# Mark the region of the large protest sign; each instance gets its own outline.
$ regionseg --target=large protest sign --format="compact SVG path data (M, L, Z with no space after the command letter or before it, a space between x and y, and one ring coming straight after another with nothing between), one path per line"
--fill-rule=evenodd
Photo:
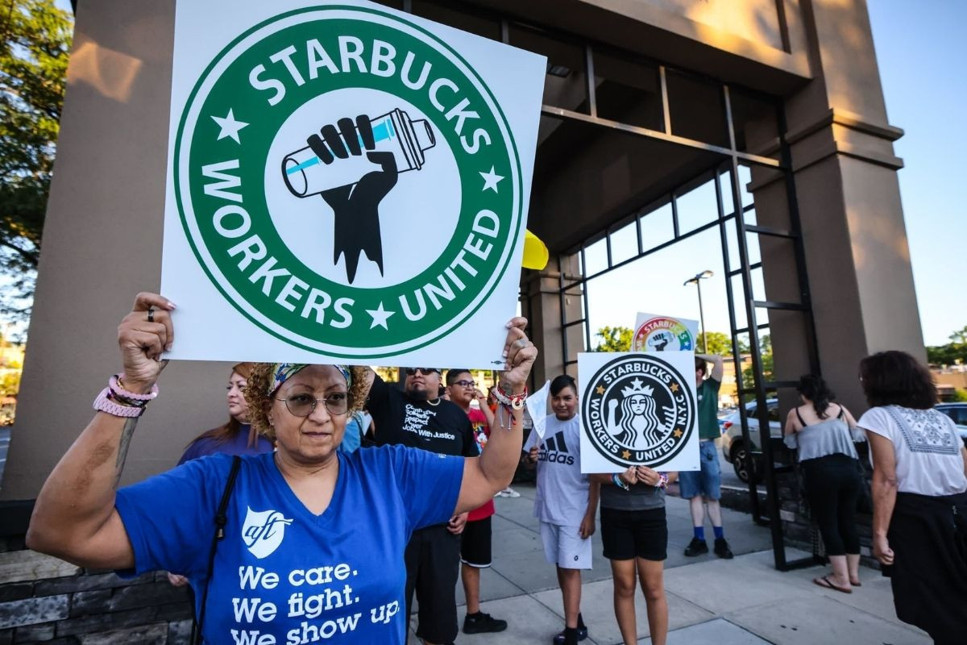
M178 339L171 357L188 359L313 361L322 356L362 364L450 364L457 356L468 367L488 368L499 362L506 321L514 315L545 68L542 57L367 2L324 3L195 0L178 3L176 13L162 291L177 304Z
M648 313L637 313L632 342L632 351L695 351L698 337L698 321Z
M616 353L595 352L578 354L579 380L581 384L580 411L582 422L581 449L581 469L583 473L599 473L620 472L631 466L642 465L665 471L699 470L698 422L693 353L688 352Z

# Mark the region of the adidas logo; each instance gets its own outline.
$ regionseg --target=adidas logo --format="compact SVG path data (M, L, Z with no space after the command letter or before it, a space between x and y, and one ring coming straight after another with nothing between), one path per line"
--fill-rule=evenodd
M538 462L545 462L558 463L568 465L573 465L575 461L573 455L569 454L563 430L544 442L538 456Z

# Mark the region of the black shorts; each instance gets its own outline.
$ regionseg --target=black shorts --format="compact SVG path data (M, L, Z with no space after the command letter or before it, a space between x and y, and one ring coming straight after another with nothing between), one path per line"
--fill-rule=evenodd
M461 552L461 562L476 568L486 568L491 566L492 562L491 535L491 516L482 519L466 523L462 533Z
M635 511L618 510L606 508L601 508L601 526L604 557L610 560L630 560L636 557L653 561L664 561L667 557L667 548L668 534L665 507Z

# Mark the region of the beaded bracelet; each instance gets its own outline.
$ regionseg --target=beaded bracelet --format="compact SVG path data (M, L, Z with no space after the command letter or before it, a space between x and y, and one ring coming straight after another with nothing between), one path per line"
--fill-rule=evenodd
M668 483L669 479L668 475L665 473L659 473L659 480L655 487L664 489L667 488Z
M502 405L513 410L519 410L523 409L525 400L526 400L528 393L525 385L524 390L521 394L514 394L503 392L498 384L493 390L496 400Z
M625 490L626 491L630 491L630 486L625 482L621 479L619 474L616 473L612 475L612 482L617 486Z

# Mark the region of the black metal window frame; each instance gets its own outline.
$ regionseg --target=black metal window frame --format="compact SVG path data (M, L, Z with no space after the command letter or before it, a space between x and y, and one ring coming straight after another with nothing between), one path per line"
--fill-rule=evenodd
M770 526L776 569L783 570L814 564L815 556L790 562L786 559L768 414L767 392L796 386L790 381L764 381L759 332L770 327L768 323L758 324L757 310L796 311L804 314L806 333L802 341L806 346L811 372L820 373L813 319L789 147L786 141L786 121L782 99L725 83L694 71L684 70L586 38L499 15L479 7L429 0L451 10L499 21L501 42L511 44L510 25L539 32L583 47L588 109L587 113L544 104L541 111L544 116L578 122L720 155L722 163L683 185L690 188L714 177L717 207L716 219L693 230L681 234L676 203L677 198L688 190L678 190L642 208L564 255L580 254L582 276L559 274L559 291L561 311L562 347L565 367L577 361L569 359L568 328L583 324L586 349L591 347L586 283L593 279L714 227L719 227L726 278L726 285L738 397L753 394L757 404L761 451L750 453L752 460L762 457L766 488L766 509L761 508L755 476L749 479L750 502L755 522ZM662 109L662 130L655 130L598 116L593 54L597 51L642 62L658 67ZM717 85L721 93L730 146L726 147L673 134L668 88L668 71ZM800 302L780 302L754 299L752 271L762 269L762 263L749 263L747 237L751 235L785 238L793 242ZM754 203L743 208L739 169L741 165L771 169L783 173L789 211L789 228L784 230L745 223L745 213L755 208ZM774 105L778 132L778 159L737 149L732 97L733 89ZM641 218L667 203L672 205L673 239L645 250L641 230ZM633 221L637 224L638 253L617 263L612 259L610 235ZM586 248L603 238L606 242L607 268L590 275L584 275ZM748 334L753 383L742 383L738 334ZM736 302L731 280L741 275L746 324L744 328L736 329ZM731 269L726 225L735 224L739 259L738 268ZM567 320L566 298L577 295L582 298L582 316L575 320ZM743 440L751 447L748 421L744 405L739 405ZM727 176L732 209L726 214L721 176ZM403 0L403 11L412 12L412 0Z

